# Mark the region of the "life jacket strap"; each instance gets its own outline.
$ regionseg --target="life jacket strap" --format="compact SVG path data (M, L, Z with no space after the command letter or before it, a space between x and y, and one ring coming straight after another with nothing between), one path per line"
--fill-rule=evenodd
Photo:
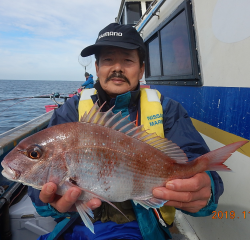
M88 113L94 105L92 100L91 97L93 95L97 93L97 90L95 88L92 88L88 89L83 89L80 94L81 97L80 98L78 108L79 117L79 121L86 111Z

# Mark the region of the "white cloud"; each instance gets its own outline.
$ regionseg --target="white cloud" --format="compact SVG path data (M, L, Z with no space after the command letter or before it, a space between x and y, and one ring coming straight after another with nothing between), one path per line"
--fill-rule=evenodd
M94 1L78 0L0 0L0 79L63 80L83 80L84 71L82 66L78 62L78 55L83 48L94 43L99 31L108 24L115 21L120 5L120 1L116 0L100 0ZM94 75L94 61L92 61L92 68L86 69Z

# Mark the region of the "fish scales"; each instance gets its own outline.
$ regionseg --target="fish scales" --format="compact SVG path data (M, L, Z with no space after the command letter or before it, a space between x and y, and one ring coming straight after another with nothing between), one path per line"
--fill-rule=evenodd
M120 132L94 124L84 123L66 123L63 128L70 129L70 133L66 134L64 129L64 137L57 138L59 146L61 141L65 142L69 138L67 142L69 147L64 146L63 150L67 160L67 168L70 171L68 175L74 174L79 177L74 178L77 185L94 192L110 201L122 201L134 198L139 195L149 196L155 186L163 186L168 179L171 172L169 169L176 167L182 168L186 165L178 166L172 161L167 156L157 149L137 139L129 137ZM79 163L83 167L79 169ZM90 171L88 165L92 166ZM93 137L97 134L98 138ZM191 171L190 176L194 175ZM178 169L172 172L178 172ZM117 196L111 198L109 196Z
M63 195L73 184L83 190L79 199L82 203L77 202L76 206L85 224L93 231L93 225L86 216L85 211L92 215L84 206L84 202L96 197L108 202L120 202L131 199L147 208L160 208L167 200L156 199L152 195L153 189L165 185L168 180L188 178L207 170L218 170L229 171L230 169L223 164L232 153L249 141L244 141L233 143L203 155L188 163L184 152L174 143L144 130L142 126L137 127L126 118L122 118L120 113L114 115L110 110L105 113L100 112L101 108L95 105L88 114L83 115L81 122L67 123L54 126L33 135L23 140L6 156L2 162L3 169L2 174L10 180L17 181L41 190L44 184L51 181L58 185L58 194Z
M94 125L92 130L91 125L87 128L82 123L71 123L78 125L74 134L75 138L80 138L80 135L90 136L97 132L100 137L95 140L91 138L88 142L84 141L79 143L79 147L75 146L74 145L75 151L70 151L66 154L67 164L70 171L74 172L79 176L86 176L91 175L91 180L88 178L88 185L79 177L75 180L79 185L91 190L96 190L96 181L100 182L102 187L104 182L107 187L107 182L112 183L115 192L119 193L121 188L119 186L123 186L123 191L122 196L131 197L136 197L129 194L132 190L136 194L143 190L149 184L155 185L160 171L163 175L161 182L165 183L166 177L166 171L159 170L159 166L152 167L152 161L157 161L154 152L150 151L149 146L146 144L116 131L115 131L113 135L111 129L107 128L103 129L103 127ZM78 149L77 154L80 156L76 156L76 149ZM105 138L109 138L105 142L103 145ZM78 164L81 164L82 168L79 168ZM106 196L105 192L100 195ZM146 157L148 161L144 162ZM137 187L139 183L141 187ZM126 148L123 146L130 146ZM72 157L69 155L73 153ZM136 186L136 188L132 187L130 186ZM150 193L148 190L147 195ZM146 145L144 147L140 145ZM73 159L79 159L76 161Z

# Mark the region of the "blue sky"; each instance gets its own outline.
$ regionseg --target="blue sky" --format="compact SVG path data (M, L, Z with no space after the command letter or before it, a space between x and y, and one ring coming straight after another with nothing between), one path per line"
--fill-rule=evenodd
M69 80L80 81L84 80L84 68L78 63L78 56L83 48L94 43L100 30L110 23L115 21L120 5L120 0L45 0L0 0L0 79L23 80ZM92 62L91 67L87 67L87 71L91 73L95 76L94 57L92 57Z

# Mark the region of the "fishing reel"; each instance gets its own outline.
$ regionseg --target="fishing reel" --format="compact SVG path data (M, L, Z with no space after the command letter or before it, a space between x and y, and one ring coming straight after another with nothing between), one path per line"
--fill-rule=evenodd
M68 98L70 97L65 96L61 96L60 93L52 93L52 96L51 94L50 99L56 103L57 105L58 103L58 107L59 107L65 103L67 99ZM55 99L58 98L64 99L64 102L59 102Z

